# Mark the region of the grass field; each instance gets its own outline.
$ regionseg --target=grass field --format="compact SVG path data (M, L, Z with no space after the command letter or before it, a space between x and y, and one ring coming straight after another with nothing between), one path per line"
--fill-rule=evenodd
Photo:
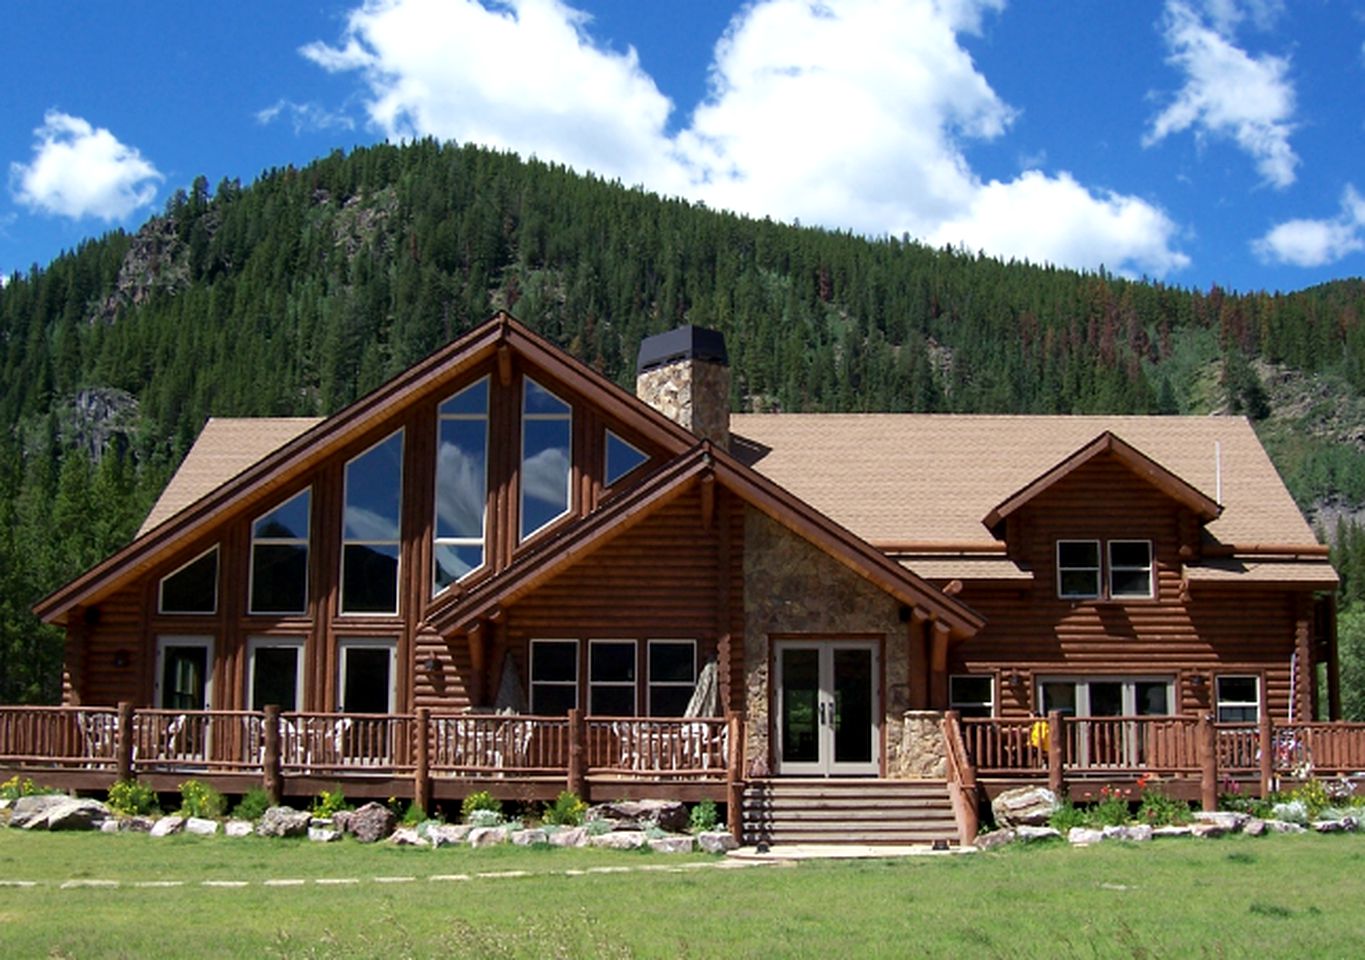
M736 870L687 867L711 858L554 849L424 850L216 838L0 833L0 881L35 881L32 887L0 887L0 949L5 957L475 957L941 957L1365 957L1365 836L1232 838L1072 849L1060 844L966 856L859 862L817 862ZM61 886L71 880L120 881L117 888ZM242 887L205 887L203 881L249 881ZM296 886L266 886L265 880L300 880ZM178 882L183 886L134 886L142 882ZM375 878L412 877L406 882L379 882ZM327 880L354 879L354 884L319 884Z

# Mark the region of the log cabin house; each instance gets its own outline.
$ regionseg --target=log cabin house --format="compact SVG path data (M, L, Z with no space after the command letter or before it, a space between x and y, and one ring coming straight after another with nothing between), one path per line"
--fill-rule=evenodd
M0 767L47 766L74 786L96 787L130 773L169 787L194 769L230 790L264 780L274 794L306 795L327 785L357 796L408 792L430 805L479 789L530 800L570 788L607 797L657 795L728 802L731 828L757 839L819 838L814 806L868 822L864 839L925 839L973 834L976 796L1010 783L1065 777L1074 789L1155 770L1175 778L1238 774L1263 784L1301 754L1320 699L1334 718L1339 710L1332 605L1337 576L1244 418L733 414L724 340L715 332L686 327L644 341L635 397L502 313L328 419L211 419L132 543L34 607L67 634L62 708L0 710Z

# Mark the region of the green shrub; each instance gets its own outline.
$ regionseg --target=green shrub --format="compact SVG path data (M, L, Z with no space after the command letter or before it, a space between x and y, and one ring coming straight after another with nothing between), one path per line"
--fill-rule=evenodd
M59 788L36 785L33 780L16 775L0 784L0 799L13 800L26 796L59 794L66 792Z
M400 819L400 823L404 826L411 827L415 827L424 822L428 819L426 812L422 805L417 803L413 803L408 805L404 813Z
M1091 825L1091 818L1085 809L1076 807L1069 798L1063 798L1054 812L1049 819L1049 825L1065 836L1072 828L1081 827L1087 827Z
M334 791L322 790L314 799L311 809L313 816L320 818L329 818L339 811L351 809L341 790Z
M272 804L268 794L263 788L257 787L246 792L241 798L233 810L233 816L238 819L255 821L260 819Z
M715 802L708 798L699 802L692 807L689 814L689 830L694 833L706 832L715 829L718 822L718 814Z
M1324 783L1314 777L1303 782L1292 791L1290 795L1292 800L1296 800L1304 804L1308 812L1309 819L1317 819L1322 811L1331 805L1332 800Z
M566 826L580 826L588 805L574 793L566 790L561 792L553 802L546 804L543 819L546 824Z
M226 797L210 785L191 779L180 784L181 802L179 813L184 816L207 819L218 819L224 815L226 808Z
M1162 786L1152 784L1143 786L1141 793L1141 800L1136 816L1138 822L1153 826L1182 825L1190 822L1191 812L1188 802L1174 798L1168 795Z
M490 811L501 818L502 812L502 803L486 791L477 791L466 796L461 805L461 817L467 822L474 822L473 815L476 811Z
M149 787L135 780L120 780L110 786L107 797L107 806L118 814L129 816L142 816L157 812L159 808L156 793Z
M1127 823L1130 818L1130 810L1128 801L1121 791L1106 785L1101 788L1099 801L1094 804L1090 812L1093 823L1098 826L1119 826Z

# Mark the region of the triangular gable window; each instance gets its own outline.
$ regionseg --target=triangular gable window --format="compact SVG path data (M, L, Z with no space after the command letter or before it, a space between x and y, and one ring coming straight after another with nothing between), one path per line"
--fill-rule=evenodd
M610 430L606 430L605 468L605 485L610 486L647 461L647 455L643 452Z
M159 612L163 614L192 614L211 615L217 612L218 547L216 545L163 578L160 583L159 596Z

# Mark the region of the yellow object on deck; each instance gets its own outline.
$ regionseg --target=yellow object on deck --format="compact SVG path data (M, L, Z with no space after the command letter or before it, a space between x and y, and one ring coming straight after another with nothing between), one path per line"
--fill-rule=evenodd
M1049 746L1050 727L1047 720L1038 720L1032 724L1030 729L1029 742L1031 746L1043 751L1047 751Z

